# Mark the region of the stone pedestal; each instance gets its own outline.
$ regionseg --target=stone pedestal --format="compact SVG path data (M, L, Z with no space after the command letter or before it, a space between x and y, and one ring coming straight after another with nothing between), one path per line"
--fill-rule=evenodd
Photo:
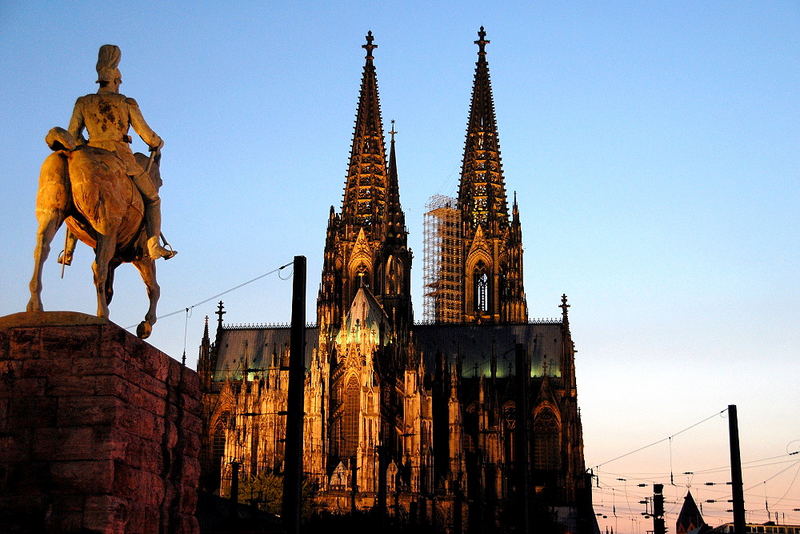
M195 372L110 322L83 314L68 312L19 313L0 318L0 532L186 533L193 534L199 531L194 514L197 498L201 422L199 382Z

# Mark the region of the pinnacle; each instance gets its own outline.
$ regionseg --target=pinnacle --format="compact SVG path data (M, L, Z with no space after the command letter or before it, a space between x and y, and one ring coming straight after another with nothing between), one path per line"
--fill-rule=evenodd
M351 146L351 152L346 181L342 209L342 222L354 230L359 227L366 228L381 224L386 212L388 177L377 78L372 54L377 45L373 44L374 38L371 31L366 35L366 44L361 46L367 51L366 60L364 65Z
M485 58L486 32L482 26L478 34L480 38L474 42L479 46L479 60L476 64L462 165L461 181L459 189L459 201L464 219L470 222L473 227L482 226L488 230L496 222L501 227L508 225L508 209L500 153L496 121L488 63Z

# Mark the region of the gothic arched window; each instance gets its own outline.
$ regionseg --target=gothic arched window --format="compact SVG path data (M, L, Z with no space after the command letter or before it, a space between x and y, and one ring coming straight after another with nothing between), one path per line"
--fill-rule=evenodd
M501 268L500 281L500 294L503 298L508 299L511 293L510 288L508 277L508 270L504 267Z
M396 295L400 294L402 286L403 265L401 261L393 256L391 256L387 262L386 273L386 293L390 295Z
M561 449L560 444L560 425L555 415L551 409L545 408L535 417L533 426L534 436L534 468L539 470L554 471L560 468Z
M476 267L473 275L474 293L474 309L478 312L489 312L489 278L485 264L481 260Z
M351 377L348 383L345 391L342 436L342 442L341 452L342 456L348 457L355 456L359 438L358 425L359 427L359 420L360 388L356 377Z
M218 463L224 455L226 438L227 414L224 414L218 421L213 434L212 451L213 462Z

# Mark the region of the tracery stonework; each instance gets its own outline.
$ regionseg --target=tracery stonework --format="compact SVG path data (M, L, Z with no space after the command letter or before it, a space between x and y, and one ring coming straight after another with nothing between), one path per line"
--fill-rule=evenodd
M317 308L317 326L306 329L304 471L313 491L309 498L313 510L341 513L377 508L403 522L429 524L447 532L471 532L494 528L513 530L521 513L519 473L527 473L531 484L529 508L540 526L557 521L567 532L594 532L590 482L585 471L572 342L564 296L561 320L529 322L522 280L522 242L516 198L509 219L485 49L488 43L481 29L459 197L464 284L462 320L457 323L414 324L410 288L412 258L399 193L394 124L386 153L373 52L377 47L369 33L347 177L341 211L330 210ZM265 472L282 473L288 375L289 327L238 327L225 325L220 302L215 340L205 330L198 365L205 393L204 488L227 493L231 460L240 461L242 478ZM515 368L515 353L520 344L531 372L522 369L523 382Z

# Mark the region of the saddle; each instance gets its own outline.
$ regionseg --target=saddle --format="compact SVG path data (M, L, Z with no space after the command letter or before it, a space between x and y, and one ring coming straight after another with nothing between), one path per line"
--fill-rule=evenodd
M59 127L53 127L46 136L45 141L49 148L55 152L61 152L63 157L68 157L67 153L81 152L86 156L79 158L84 162L91 161L99 172L87 174L106 174L96 182L96 188L100 188L104 181L109 188L111 183L120 184L115 180L108 180L107 175L128 176L128 187L115 187L117 196L123 196L116 204L121 208L120 202L138 214L136 226L129 229L129 239L118 242L116 256L119 261L128 262L146 257L146 236L144 218L144 210L145 200L130 176L126 173L123 160L115 153L107 150L86 145L79 145L68 131ZM107 207L101 202L78 202L74 197L75 191L70 191L75 209L65 221L70 231L81 241L94 248L96 245L93 233L101 230L96 223L103 218L107 217L107 213L99 213ZM88 195L95 197L99 196L84 178L87 172L81 174L82 181L78 185L84 197ZM135 156L144 169L148 166L148 157L138 152ZM75 189L75 185L70 180L70 188ZM154 169L157 174L157 164Z

